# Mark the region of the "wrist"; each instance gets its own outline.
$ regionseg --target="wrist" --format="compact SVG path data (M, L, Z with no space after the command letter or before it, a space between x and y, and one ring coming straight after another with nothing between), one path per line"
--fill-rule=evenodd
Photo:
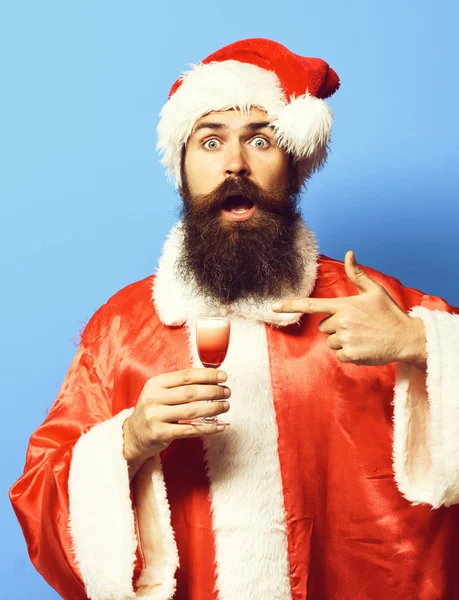
M133 461L145 460L149 457L144 454L140 449L135 436L132 431L131 426L131 417L128 417L123 424L123 456L130 465Z
M400 359L421 369L426 371L427 365L426 336L424 323L423 320L417 317L408 317L408 327L406 336L403 340L402 355Z

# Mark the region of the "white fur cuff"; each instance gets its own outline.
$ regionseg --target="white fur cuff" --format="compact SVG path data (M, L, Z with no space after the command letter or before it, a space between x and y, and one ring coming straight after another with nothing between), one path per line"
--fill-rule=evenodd
M440 311L434 311L418 306L411 311L410 316L421 318L426 328L427 346L427 374L413 366L403 363L399 365L396 378L394 402L394 466L396 482L403 495L413 503L429 503L435 508L459 503L459 316Z
M137 545L127 463L123 455L123 422L131 415L133 408L121 412L111 419L95 426L80 438L74 448L69 477L70 532L74 543L74 551L87 594L91 600L130 600L136 597L132 585L132 579Z

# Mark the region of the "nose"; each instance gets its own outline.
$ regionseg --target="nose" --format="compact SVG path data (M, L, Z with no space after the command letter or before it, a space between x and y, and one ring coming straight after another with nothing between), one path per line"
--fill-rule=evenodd
M244 150L240 144L235 144L228 148L228 152L225 163L225 177L234 176L245 176L249 175L249 167L247 159Z

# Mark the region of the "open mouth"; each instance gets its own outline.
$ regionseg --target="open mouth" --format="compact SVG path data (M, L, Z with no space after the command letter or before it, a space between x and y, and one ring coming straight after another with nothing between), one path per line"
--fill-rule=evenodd
M231 196L223 203L222 210L226 216L232 220L239 221L243 221L249 219L255 212L256 208L255 204L251 201L247 199L242 196Z

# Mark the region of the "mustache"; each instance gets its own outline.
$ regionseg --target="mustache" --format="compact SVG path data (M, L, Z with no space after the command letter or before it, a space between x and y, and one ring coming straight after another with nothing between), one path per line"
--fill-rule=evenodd
M266 191L250 179L246 177L229 177L210 193L193 196L193 205L201 207L208 213L218 213L222 208L227 200L233 197L241 197L248 201L269 212L280 215L285 214L285 210L291 205L291 196L284 190L276 190Z

